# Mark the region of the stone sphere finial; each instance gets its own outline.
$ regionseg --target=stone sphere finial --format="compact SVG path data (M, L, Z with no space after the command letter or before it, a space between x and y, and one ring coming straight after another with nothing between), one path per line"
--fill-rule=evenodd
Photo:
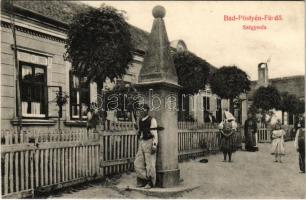
M152 13L155 19L156 18L163 18L165 16L166 12L165 8L162 6L158 5L154 7L152 11Z

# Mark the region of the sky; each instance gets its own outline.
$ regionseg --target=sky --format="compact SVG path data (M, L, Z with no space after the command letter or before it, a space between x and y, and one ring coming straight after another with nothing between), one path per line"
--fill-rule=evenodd
M287 1L276 1L272 2L252 1L233 2L223 1L108 1L83 1L83 3L96 7L104 3L120 10L126 11L127 22L144 30L150 32L153 21L152 10L154 6L160 5L166 8L166 15L164 19L168 35L169 41L180 39L185 42L189 50L207 61L216 67L236 65L243 70L250 76L251 80L257 80L257 65L261 62L266 62L270 58L268 65L269 71L269 78L273 78L305 74L305 55L304 2L300 1L291 2ZM281 15L282 20L263 20L254 22L247 20L225 21L225 16L248 17L262 16L260 17L271 16L273 17ZM266 26L266 30L249 30L243 29L244 24L246 26Z

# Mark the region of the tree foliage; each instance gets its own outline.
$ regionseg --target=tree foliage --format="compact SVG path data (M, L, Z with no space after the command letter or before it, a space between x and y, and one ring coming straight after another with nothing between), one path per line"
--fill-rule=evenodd
M200 89L204 89L207 82L209 76L210 64L204 60L194 54L191 53L187 51L183 51L185 52L178 52L174 53L173 58L178 78L178 82L182 87L183 85L183 90L182 92L186 94L193 94L198 93Z
M136 114L137 110L140 106L141 102L140 93L136 90L134 86L130 84L125 84L121 82L120 82L116 84L116 85L112 90L107 92L105 96L105 104L109 106L106 110L110 110L108 109L113 108L112 110L117 110L120 114L125 116L127 113L131 113L133 115L134 119L138 119ZM115 102L113 101L116 100Z
M275 87L269 86L267 87L260 87L255 91L253 99L253 103L256 108L260 108L265 111L267 111L274 108L275 109L280 109L281 107L281 97L279 92Z
M299 100L296 95L289 94L288 92L283 92L279 95L281 95L281 104L280 109L285 112L288 112L294 114L294 113L298 113L299 105Z
M247 74L242 70L235 66L224 66L220 68L219 68L212 76L210 80L210 84L212 92L216 94L223 99L229 99L230 101L230 112L234 114L234 99L238 99L240 94L245 93L250 90L250 86L251 82Z
M305 101L303 100L298 100L297 107L294 113L292 114L301 114L305 113Z
M303 100L299 100L297 108L297 112L293 114L301 114L305 113L305 101Z
M212 75L210 82L210 84L212 92L225 99L233 99L239 97L240 94L245 93L250 90L250 86L251 82L247 74L242 70L235 66L224 66L220 68Z
M123 13L112 7L103 5L99 8L90 8L88 11L77 14L73 19L67 34L68 38L67 41L65 58L72 63L73 73L80 77L87 77L87 81L94 81L101 87L108 77L112 82L117 78L121 78L127 71L129 62L132 60L132 50L131 35L129 31L129 27L124 18Z

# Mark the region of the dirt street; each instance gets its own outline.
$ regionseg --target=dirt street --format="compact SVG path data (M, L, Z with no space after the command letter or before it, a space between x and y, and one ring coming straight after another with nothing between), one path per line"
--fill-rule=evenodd
M222 154L212 155L208 157L209 163L201 163L197 161L200 159L180 163L181 176L184 180L184 184L195 183L199 184L200 188L171 197L174 198L202 198L206 199L211 198L270 198L275 199L286 198L294 198L305 199L305 174L299 173L298 162L298 155L293 146L293 142L286 142L286 155L283 160L283 163L275 163L272 155L270 155L270 144L259 144L259 152L251 152L239 151L233 154L233 163L222 162L223 158ZM77 198L155 198L133 191L126 191L124 192L118 191L114 185L123 182L131 185L135 185L135 173L130 174L123 174L120 179L112 180L106 182L87 185L82 188L72 189L59 193L48 196L47 198L66 198L64 199Z

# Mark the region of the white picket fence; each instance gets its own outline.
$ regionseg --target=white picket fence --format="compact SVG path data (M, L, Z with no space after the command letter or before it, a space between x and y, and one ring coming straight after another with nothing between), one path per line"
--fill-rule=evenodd
M194 122L182 121L178 121L178 129L213 129L217 128L218 124L214 123L216 124L210 123L202 123Z
M113 174L121 173L133 170L133 163L138 147L138 142L136 131L131 129L131 125L126 125L122 126L115 126L117 130L109 131L103 131L99 133L82 129L75 131L66 129L62 131L54 130L31 130L29 129L18 134L16 130L1 130L1 194L2 198L21 198L32 196L37 192L44 192L65 187L87 181L101 178ZM197 157L209 152L218 151L218 131L215 125L207 125L205 129L194 128L198 125L186 123L178 125L181 127L178 131L178 142L179 160Z
M260 123L258 127L257 132L258 142L261 143L270 143L271 141L272 128L270 127L265 127L267 126L263 123ZM293 127L293 125L282 125L282 129L285 130L286 134L284 139L286 140L290 140L291 138L291 131Z
M271 130L268 128L267 128L265 124L261 123L257 129L257 141L260 143L270 143L271 141Z
M94 179L101 174L99 165L100 151L100 144L96 133L83 131L48 134L37 135L25 132L20 134L6 130L1 133L1 166L2 198L22 198L34 194L34 191L45 191L57 189L88 180Z

